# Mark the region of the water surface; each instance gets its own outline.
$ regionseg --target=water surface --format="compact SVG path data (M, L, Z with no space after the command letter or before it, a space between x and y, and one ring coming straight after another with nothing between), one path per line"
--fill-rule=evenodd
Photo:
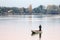
M45 16L47 15L42 16L32 15L32 18L29 14L29 16L10 16L6 17L8 16L2 17L0 17L0 40L60 40L60 16L59 15L55 15L51 16L53 15ZM43 31L41 39L39 39L39 35L31 36L31 30L38 30L38 27L41 23L42 27L42 33Z

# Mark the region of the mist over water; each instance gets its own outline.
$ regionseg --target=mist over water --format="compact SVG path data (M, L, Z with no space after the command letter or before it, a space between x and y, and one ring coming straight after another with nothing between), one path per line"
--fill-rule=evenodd
M42 25L42 35L41 40L60 40L60 15L41 15L43 16L39 15L24 15L26 16L22 15L20 16L6 16L2 17L1 15L0 20L0 40L39 40L39 35L38 34L33 36L31 36L31 30L38 30L39 29L39 25Z

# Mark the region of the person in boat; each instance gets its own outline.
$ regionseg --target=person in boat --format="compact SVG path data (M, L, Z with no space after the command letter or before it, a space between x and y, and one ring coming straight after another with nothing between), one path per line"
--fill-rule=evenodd
M42 31L41 29L42 27L40 24L39 29L39 31L43 32ZM39 38L41 38L41 33L39 33Z
M32 30L32 36L35 34L39 34L37 33L41 34L42 29L41 31L42 26L40 24L39 29L40 30Z
M40 32L42 27L42 26L40 24L39 29Z

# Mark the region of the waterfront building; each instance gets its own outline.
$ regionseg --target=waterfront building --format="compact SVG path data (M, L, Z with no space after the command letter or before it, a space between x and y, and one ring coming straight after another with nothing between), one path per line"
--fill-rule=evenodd
M28 9L29 9L30 16L32 13L32 5L30 4Z

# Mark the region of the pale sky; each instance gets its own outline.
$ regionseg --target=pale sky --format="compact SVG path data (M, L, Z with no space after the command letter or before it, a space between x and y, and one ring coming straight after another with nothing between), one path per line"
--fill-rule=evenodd
M60 0L0 0L0 6L13 7L28 7L31 3L33 8L38 6L41 5L47 5L52 4L59 5L60 4Z

